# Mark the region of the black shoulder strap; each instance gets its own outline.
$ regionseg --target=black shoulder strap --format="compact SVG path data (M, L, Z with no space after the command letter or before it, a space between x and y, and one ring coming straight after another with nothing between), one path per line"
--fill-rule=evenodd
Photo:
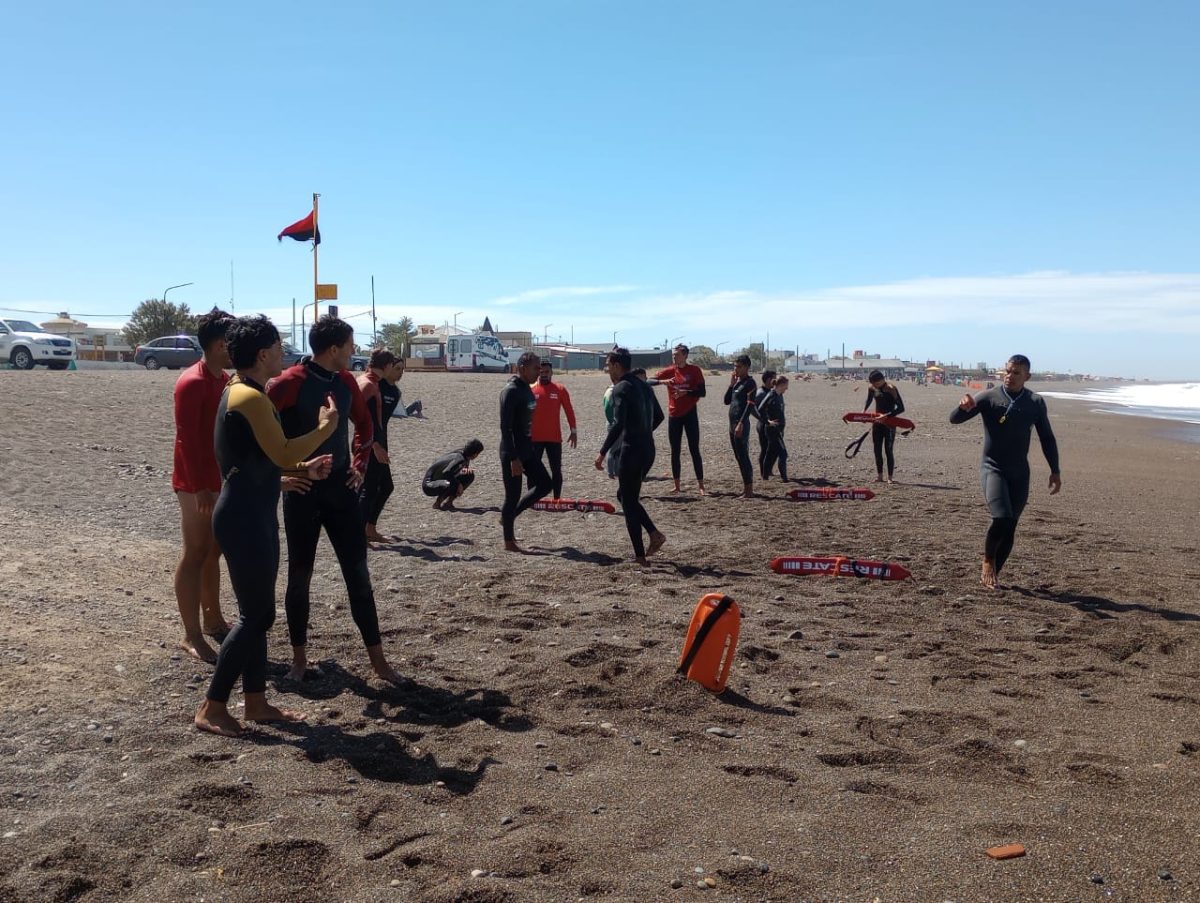
M730 596L723 595L719 602L709 613L695 634L691 648L687 650L678 668L677 673L686 674L697 655L703 643L721 616L733 605L734 601Z

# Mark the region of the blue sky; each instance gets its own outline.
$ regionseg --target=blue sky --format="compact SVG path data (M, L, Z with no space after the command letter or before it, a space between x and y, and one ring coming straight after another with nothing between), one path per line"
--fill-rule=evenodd
M368 309L372 274L381 317L477 325L487 314L497 326L590 341L648 345L679 337L729 350L756 340L823 354L841 347L923 359L995 363L1020 350L1040 368L1167 379L1199 378L1200 270L1198 255L1200 69L1193 44L1200 18L1194 2L860 3L557 2L277 4L52 3L9 8L0 66L6 139L1 143L0 308L66 311L94 323L118 323L138 302L180 282L196 283L169 296L199 309L229 302L232 259L237 311L265 310L287 325L292 300L312 297L308 246L274 239L321 194L321 280L339 283L343 315Z

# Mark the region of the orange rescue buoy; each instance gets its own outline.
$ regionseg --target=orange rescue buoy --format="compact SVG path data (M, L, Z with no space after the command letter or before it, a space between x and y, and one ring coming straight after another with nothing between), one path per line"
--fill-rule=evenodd
M739 634L741 614L738 605L731 597L718 593L708 593L700 599L693 613L677 671L715 693L721 693L725 688L735 652Z

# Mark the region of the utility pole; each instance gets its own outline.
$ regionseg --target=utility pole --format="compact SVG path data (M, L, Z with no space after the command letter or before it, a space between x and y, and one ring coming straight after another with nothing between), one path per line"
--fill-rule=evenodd
M375 288L374 277L372 274L371 279L371 290L372 308L371 308L373 328L373 340L372 347L378 347L378 336L375 301Z

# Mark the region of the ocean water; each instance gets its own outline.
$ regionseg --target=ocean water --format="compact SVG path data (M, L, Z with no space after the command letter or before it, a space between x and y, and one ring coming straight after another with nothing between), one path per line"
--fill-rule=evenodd
M1172 421L1200 428L1200 382L1187 383L1135 384L1114 386L1100 389L1086 389L1076 392L1048 391L1038 393L1048 397L1083 400L1096 404L1095 410L1105 413L1129 415ZM1190 430L1194 434L1200 435L1200 431Z

